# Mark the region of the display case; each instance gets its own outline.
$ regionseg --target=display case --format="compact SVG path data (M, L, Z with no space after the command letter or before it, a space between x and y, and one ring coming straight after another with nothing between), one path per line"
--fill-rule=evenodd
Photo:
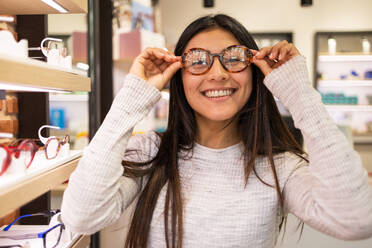
M19 110L18 118L19 124L18 138L37 138L37 127L48 122L48 93L39 92L62 91L66 92L81 91L89 92L91 88L91 79L76 70L64 69L57 66L53 66L43 61L8 55L0 55L0 89L14 92L18 96ZM6 177L0 177L0 218L21 207L21 214L31 213L35 210L28 207L31 202L49 201L49 197L44 197L49 191L66 181L77 165L81 155L81 151L71 151L69 155L57 160L50 161L45 160L43 166L39 160L34 160L30 168L34 166L36 168L24 174ZM40 45L40 40L46 36L46 14L56 13L55 9L46 6L41 2L25 1L4 1L0 3L1 14L13 15L28 14L27 16L17 16L17 31L19 39L27 39L30 47ZM87 9L87 0L64 0L58 2L66 8L68 13L84 13ZM89 243L89 237L81 236L71 242L70 247L86 247ZM28 88L18 88L24 86Z
M372 144L372 54L370 48L370 42L372 42L372 31L365 31L361 32L317 32L315 35L314 46L314 87L321 93L323 102L336 122L348 136L354 144Z

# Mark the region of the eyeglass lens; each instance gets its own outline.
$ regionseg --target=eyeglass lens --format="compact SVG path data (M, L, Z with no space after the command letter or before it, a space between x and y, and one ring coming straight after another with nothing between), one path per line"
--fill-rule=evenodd
M52 159L56 158L62 147L63 146L67 143L69 142L69 136L66 135L63 139L64 140L60 140L60 139L55 137L49 138L45 146L45 150L47 159Z
M61 238L62 230L63 230L62 227L64 226L60 225L52 229L48 232L46 233L44 241L44 247L47 248L53 248L57 246L58 245Z
M239 72L245 69L250 63L251 56L251 52L246 48L242 46L233 46L226 49L222 52L222 64L227 71L232 72ZM187 70L193 74L200 74L204 73L209 70L213 62L213 59L209 51L201 49L193 49L186 53L184 59L184 65Z
M9 168L10 164L14 162L18 165L23 165L23 168L28 168L30 165L32 161L37 148L35 148L36 145L31 142L26 140L27 141L23 141L20 145L16 146L10 146L8 147L0 146L0 176Z

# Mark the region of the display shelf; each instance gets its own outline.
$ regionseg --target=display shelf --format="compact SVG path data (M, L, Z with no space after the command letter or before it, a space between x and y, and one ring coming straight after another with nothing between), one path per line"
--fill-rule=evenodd
M21 15L28 15L33 14L37 15L48 14L59 14L61 13L47 4L39 0L38 1L32 0L2 0L0 3L0 14ZM79 13L87 13L88 5L87 0L53 0L69 12L66 14Z
M85 248L89 247L90 243L90 236L88 235L82 235L78 237L75 242L71 242L71 244L65 248Z
M318 87L372 87L372 80L319 80L318 83Z
M318 60L318 62L372 62L372 54L357 54L354 53L350 54L338 54L334 55L324 54L319 55Z
M334 104L336 105L325 105L326 109L330 111L335 111L352 112L372 112L372 105L338 105Z
M2 54L0 54L0 82L10 87L15 86L22 86L31 87L36 89L66 91L91 91L91 81L88 77L80 75L82 73L77 70L70 70L51 65L44 62L28 58L14 57Z
M2 176L0 182L0 202L7 204L0 204L0 217L5 215L17 208L58 186L67 180L72 172L76 167L82 153L80 149L79 151L70 151L70 155L60 158L54 160L56 161L49 162L42 165L38 162L39 160L35 157L34 161L29 169L30 171L23 175L13 176Z

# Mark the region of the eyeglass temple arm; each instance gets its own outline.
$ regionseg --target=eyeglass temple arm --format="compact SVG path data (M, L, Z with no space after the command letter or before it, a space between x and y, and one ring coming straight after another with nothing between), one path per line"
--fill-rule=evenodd
M19 220L25 217L33 216L33 214L28 214L26 215L20 216L13 221L7 226L2 230L4 231L8 231L14 223L15 223Z
M42 216L51 217L56 214L60 212L60 210L52 210L50 211L45 211L33 214L29 214L20 216L17 218L2 230L4 231L8 231L11 227L14 224L19 220L22 218L26 217L35 216L40 216L40 215Z
M41 45L40 46L41 50L44 55L45 56L47 57L48 55L44 48L44 43L47 41L53 41L62 42L62 39L55 38L51 38L47 37L45 38L41 41Z
M42 136L41 134L41 130L45 128L57 129L61 129L60 127L56 126L46 125L44 125L40 127L38 131L38 135L40 140L43 144L47 144L46 143L48 139L48 138Z

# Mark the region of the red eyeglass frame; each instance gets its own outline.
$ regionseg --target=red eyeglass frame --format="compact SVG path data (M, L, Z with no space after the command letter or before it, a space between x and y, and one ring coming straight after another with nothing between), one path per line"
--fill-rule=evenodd
M15 158L19 158L21 152L24 151L30 151L31 153L31 157L30 161L26 166L26 168L29 168L33 160L35 155L39 148L38 147L34 141L29 139L26 139L21 142L18 146L10 146L0 145L6 152L6 157L1 165L0 172L0 176L6 172L9 167L11 163L12 157L13 154Z

